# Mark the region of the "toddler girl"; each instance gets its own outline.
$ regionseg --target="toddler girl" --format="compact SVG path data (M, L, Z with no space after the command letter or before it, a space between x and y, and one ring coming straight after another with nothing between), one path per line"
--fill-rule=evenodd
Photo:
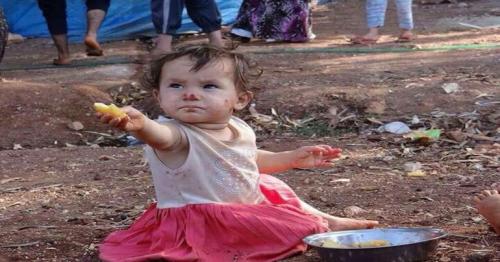
M305 168L331 166L330 160L339 156L340 150L326 145L308 146L290 151L275 153L257 149L255 133L245 122L233 115L234 111L243 109L252 98L248 81L252 74L248 61L242 55L209 45L182 48L166 55L153 63L150 76L154 95L162 109L171 119L163 123L157 123L132 107L121 108L128 116L118 119L109 114L97 114L102 122L130 133L147 144L145 148L145 155L149 163L154 183L157 203L153 204L127 229L111 233L100 246L100 258L105 261L135 261L156 260L179 261L275 261L305 250L302 240L305 236L330 230L357 229L374 227L378 222L335 217L322 212L301 201L285 183L267 174L279 172L294 168Z

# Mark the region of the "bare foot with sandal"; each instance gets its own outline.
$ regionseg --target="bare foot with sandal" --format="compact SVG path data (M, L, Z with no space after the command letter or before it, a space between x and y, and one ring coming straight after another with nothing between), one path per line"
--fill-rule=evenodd
M87 15L87 32L84 41L85 46L86 44L86 52L88 56L103 56L103 51L97 40L97 33L100 26L106 14L105 10L94 9L92 10L88 10Z
M402 29L400 34L396 42L404 43L405 42L410 42L414 40L415 39L415 35L411 32L411 30Z
M68 65L72 62L69 49L67 34L68 30L67 26L65 8L59 1L49 0L38 0L38 4L47 22L48 27L58 53L57 58L53 60L53 65ZM103 52L102 49L97 41L97 32L105 16L110 4L110 0L101 0L97 1L86 1L87 11L87 30L84 43L86 45L87 55L92 56L102 56Z
M356 36L350 39L351 44L366 45L376 44L378 41L380 37L378 28L371 28L368 33L362 36ZM396 42L401 43L411 42L416 38L412 31L407 29L401 29L401 31L398 38L397 38Z
M52 35L53 40L57 50L58 56L58 57L53 60L53 64L56 65L67 65L71 63L71 61L68 43L66 34L63 34L59 35Z
M500 189L500 185L498 185L492 190L484 190L478 195L474 199L475 204L478 211L490 224L498 235L500 235L500 192L499 194Z
M362 36L356 36L350 39L350 42L353 44L366 45L374 44L378 41L380 36L379 35L378 28L370 28L368 33Z
M101 47L97 41L96 36L87 35L84 40L84 43L86 47L86 54L89 56L103 56L103 51Z
M366 45L375 44L379 38L378 29L384 27L386 11L388 4L388 0L366 0L365 3L367 27L369 28L369 32L362 36L357 36L351 39L351 44L359 44ZM396 0L396 8L398 20L398 24L401 32L396 42L409 42L413 40L413 35L411 31L413 27L412 0Z
M52 61L54 65L67 65L71 64L72 60L70 54L68 43L66 35L53 35L52 37L58 52L58 57ZM84 40L84 44L86 45L86 52L88 56L103 56L103 51L96 39L95 34L94 36L87 34Z

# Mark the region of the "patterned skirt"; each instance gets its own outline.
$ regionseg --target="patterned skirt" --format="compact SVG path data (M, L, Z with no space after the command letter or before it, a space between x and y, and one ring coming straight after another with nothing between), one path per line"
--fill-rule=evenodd
M271 39L279 41L300 42L307 41L312 38L311 25L312 27L311 15L308 0L244 0L240 8L235 22L232 27L234 29L244 30L250 32L255 38L264 39Z

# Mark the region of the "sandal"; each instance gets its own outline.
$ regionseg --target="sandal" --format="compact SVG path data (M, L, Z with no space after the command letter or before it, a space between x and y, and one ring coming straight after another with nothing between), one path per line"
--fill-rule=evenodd
M86 51L87 56L103 56L103 50L101 49L87 48Z
M349 40L351 44L356 45L356 44L361 45L367 45L376 44L378 40L378 38L375 39L371 38L366 38L363 36L357 36L353 38L352 38Z
M90 38L85 38L84 43L86 47L86 52L87 56L103 56L103 51L98 43Z
M411 42L416 39L415 35L411 34L407 35L401 35L397 38L396 42L399 43L406 43Z
M251 38L245 37L240 36L232 33L231 32L227 32L223 34L224 38L229 39L233 41L244 43L249 43L251 40Z
M57 58L55 59L53 59L53 65L57 66L61 66L70 65L71 63L71 59L63 60L61 60Z

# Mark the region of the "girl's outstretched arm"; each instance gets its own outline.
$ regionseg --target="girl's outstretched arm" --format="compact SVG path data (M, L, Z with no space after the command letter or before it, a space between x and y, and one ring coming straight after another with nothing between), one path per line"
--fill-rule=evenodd
M291 151L275 152L277 153L263 150L257 150L257 163L260 173L276 173L285 171L294 168L304 168L325 167L332 166L331 160L339 157L342 150L326 145L318 145L314 146L305 146Z
M158 150L171 150L187 142L180 131L176 126L167 124L160 124L150 119L139 111L132 107L128 106L120 109L127 115L124 117L119 118L108 114L98 113L96 114L100 121L114 127L132 134L133 136Z

